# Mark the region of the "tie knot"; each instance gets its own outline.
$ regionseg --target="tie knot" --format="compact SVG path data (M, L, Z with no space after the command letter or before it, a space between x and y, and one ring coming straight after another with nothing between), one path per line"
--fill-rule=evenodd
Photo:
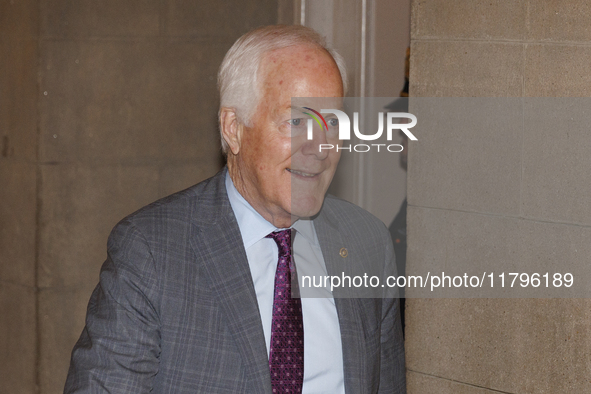
M270 238L274 239L278 247L280 256L291 256L291 249L292 229L287 229L285 230L277 231L273 232L266 236L266 238Z

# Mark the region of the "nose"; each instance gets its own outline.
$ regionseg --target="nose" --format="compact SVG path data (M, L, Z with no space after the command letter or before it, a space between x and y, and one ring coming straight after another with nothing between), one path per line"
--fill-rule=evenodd
M324 128L314 124L312 136L312 139L306 139L302 144L300 150L302 154L308 156L312 156L319 160L323 160L327 158L330 150L326 147L331 144L334 145L332 149L336 149L336 144L334 141L330 142L328 141L326 131Z

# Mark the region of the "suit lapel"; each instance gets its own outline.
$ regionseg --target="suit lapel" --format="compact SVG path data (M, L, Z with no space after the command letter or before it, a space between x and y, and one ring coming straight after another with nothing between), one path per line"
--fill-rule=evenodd
M367 386L365 372L367 368L364 342L365 338L365 328L362 321L360 300L353 298L335 298L335 303L339 320L343 353L345 387L346 393L364 393ZM321 213L314 221L318 238L326 265L328 275L340 275L343 270L343 258L340 254L341 248L347 247L348 243L339 230L337 224L330 221L325 213ZM346 263L351 264L351 260Z
M219 301L220 307L226 318L227 326L237 345L245 366L247 378L249 382L248 392L271 393L268 359L258 304L245 250L238 226L226 194L224 181L226 170L222 172L212 179L205 192L197 205L193 214L194 229L199 232L192 237L191 242L194 252L207 257L207 262L204 266Z

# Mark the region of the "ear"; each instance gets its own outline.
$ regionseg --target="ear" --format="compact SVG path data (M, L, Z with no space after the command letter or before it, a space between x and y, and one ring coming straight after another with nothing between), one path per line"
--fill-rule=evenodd
M219 118L221 131L223 138L228 145L232 154L236 155L240 152L242 130L243 128L239 122L234 108L223 107L220 110Z

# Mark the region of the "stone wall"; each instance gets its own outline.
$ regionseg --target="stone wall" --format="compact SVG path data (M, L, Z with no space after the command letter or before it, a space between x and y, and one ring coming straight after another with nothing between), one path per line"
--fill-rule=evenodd
M0 302L0 351L3 355L0 359L0 393L32 393L35 389L35 361L38 349L36 338L36 274L37 240L36 236L38 175L39 168L36 161L38 146L37 83L38 61L38 28L39 18L36 2L2 0L0 4Z
M0 253L0 377L0 393L57 393L62 391L72 347L83 329L86 305L106 255L106 240L110 230L121 218L155 199L182 189L214 174L223 166L216 123L218 100L215 75L225 52L240 35L256 26L277 23L277 2L269 0L241 0L217 2L177 0L40 1L0 0Z
M500 128L479 139L471 138L470 129L459 135L422 139L438 142L438 150L420 141L410 147L408 178L408 268L426 259L452 261L469 257L484 261L491 258L554 262L558 272L562 261L588 263L591 219L590 166L591 133L560 128L549 131L521 127L518 133ZM571 299L412 299L407 301L407 361L409 394L564 393L591 392L590 300ZM589 96L591 92L590 6L579 1L536 1L414 0L412 7L410 96L425 97L520 97Z

